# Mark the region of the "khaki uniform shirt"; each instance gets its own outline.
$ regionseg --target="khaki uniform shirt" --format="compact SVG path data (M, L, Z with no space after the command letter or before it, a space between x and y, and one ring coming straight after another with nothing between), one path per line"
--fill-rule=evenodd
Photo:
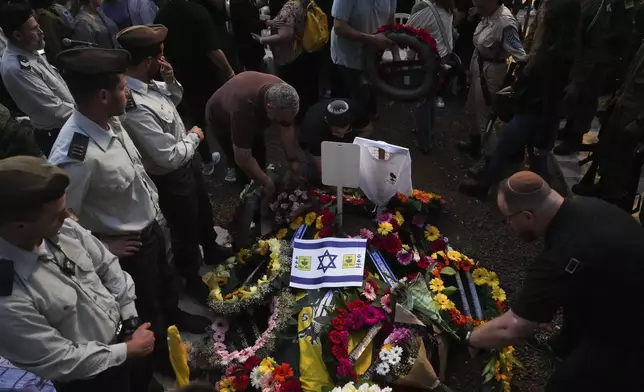
M476 28L473 39L473 42L477 52L487 61L501 62L511 56L517 61L525 61L526 54L518 34L518 23L516 19L509 9L504 6L500 6L491 16L482 18ZM477 61L474 57L473 62Z
M61 130L48 160L66 170L70 178L70 184L67 190L67 199L68 207L78 218L81 225L92 232L110 235L121 235L140 232L155 220L159 211L157 189L145 171L137 149L117 118L111 120L109 130L105 130L76 110Z
M40 130L60 129L72 113L75 105L74 99L62 77L54 67L41 55L25 51L9 43L0 62L0 75L7 90L19 108L30 117L33 127Z
M54 381L67 381L90 378L112 367L124 363L127 356L126 343L110 344L114 339L119 321L138 316L135 306L135 288L131 277L121 269L117 259L98 240L72 220L67 218L57 236L45 240L36 251L30 252L19 248L0 238L0 257L14 262L13 292L10 296L0 297L0 323L2 330L0 337L0 354L18 367ZM68 265L73 273L63 272L61 266Z
M183 88L177 82L170 84L152 81L149 85L135 78L127 77L127 86L131 93L130 104L126 112L121 118L123 126L141 153L143 164L147 172L153 175L163 175L171 172L186 164L192 159L200 141L199 137L193 133L187 134L184 124L175 106L182 100Z

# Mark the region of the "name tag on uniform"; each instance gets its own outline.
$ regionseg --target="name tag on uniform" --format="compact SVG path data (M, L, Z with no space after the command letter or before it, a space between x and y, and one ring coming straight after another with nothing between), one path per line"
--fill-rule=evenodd
M573 258L571 258L565 269L566 272L570 274L574 274L578 267L579 267L580 263L577 259Z

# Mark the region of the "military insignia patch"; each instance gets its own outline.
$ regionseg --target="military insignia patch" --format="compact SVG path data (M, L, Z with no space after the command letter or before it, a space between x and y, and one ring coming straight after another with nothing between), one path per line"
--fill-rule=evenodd
M80 133L74 133L73 137L70 144L67 155L70 158L81 161L84 161L87 152L87 148L89 143L89 137Z
M18 55L17 57L19 61L20 68L23 70L30 70L31 68L31 66L29 61L27 57L22 55Z
M132 92L128 89L128 90L126 94L127 98L125 110L128 111L135 109L137 105L136 104L133 97Z

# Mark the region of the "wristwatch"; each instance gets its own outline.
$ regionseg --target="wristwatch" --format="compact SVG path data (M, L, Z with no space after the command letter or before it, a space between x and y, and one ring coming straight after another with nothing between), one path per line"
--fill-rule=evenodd
M468 331L465 337L464 341L468 347L476 349L478 349L478 348L471 345L470 340L472 333L472 331Z
M140 318L136 317L132 317L122 321L122 325L121 334L124 337L132 335L141 324Z

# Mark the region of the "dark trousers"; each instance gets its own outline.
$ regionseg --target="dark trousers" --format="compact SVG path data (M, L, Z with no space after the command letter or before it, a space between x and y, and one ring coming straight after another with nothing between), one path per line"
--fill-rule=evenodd
M56 129L54 130L34 130L34 137L37 144L45 156L48 157L61 129Z
M296 118L296 123L301 123L309 108L319 100L319 85L318 78L319 70L316 53L306 53L304 52L289 64L279 66L278 71L279 77L294 88L298 93L300 100L299 111Z
M135 303L141 322L151 322L151 329L155 335L156 341L153 355L155 360L162 361L168 361L167 333L167 327L171 325L173 318L178 313L178 293L173 271L168 262L165 239L160 225L155 221L141 232L142 248L132 256L124 257L119 260L122 269L130 274L135 284L136 299ZM147 370L149 360L139 365ZM143 371L137 369L132 372Z
M194 280L199 277L198 271L201 264L199 250L199 244L204 248L204 258L213 262L212 258L216 247L216 234L213 227L213 216L212 209L204 180L196 161L192 159L190 163L168 174L160 176L150 175L159 192L159 201L160 207L169 225L175 266L180 274L186 279Z
M247 182L248 180L247 176L240 170L235 161L232 138L230 132L225 130L217 130L215 126L214 132L217 140L225 155L228 168L235 167L239 176L237 182L242 184ZM267 156L265 138L265 136L263 132L255 136L252 148L252 155L257 161L261 169L265 170L267 163Z
M545 154L539 155L534 154L534 145L538 143L545 132L550 132L542 128L543 124L540 120L541 112L536 112L531 112L516 114L509 123L499 139L496 147L490 159L489 164L482 176L480 181L482 185L491 186L501 180L505 169L516 155L518 151L523 151L527 145L530 161L530 168L547 180L549 177L547 170L547 158Z
M605 75L604 66L598 65L589 81L583 85L573 108L570 108L567 116L567 120L563 135L564 139L573 142L581 142L584 134L589 131L597 110L598 102L598 98L601 92Z
M129 363L125 362L124 364L110 368L91 379L85 380L78 380L66 382L53 382L57 392L139 392L143 392L147 391L147 383L144 389L138 389L134 381L134 377L139 377L133 373ZM152 376L150 371L148 383Z
M334 97L349 97L357 103L365 112L371 116L377 115L377 103L375 93L371 85L362 83L364 79L364 71L345 67L339 65L335 65L335 70L337 74L333 94Z

